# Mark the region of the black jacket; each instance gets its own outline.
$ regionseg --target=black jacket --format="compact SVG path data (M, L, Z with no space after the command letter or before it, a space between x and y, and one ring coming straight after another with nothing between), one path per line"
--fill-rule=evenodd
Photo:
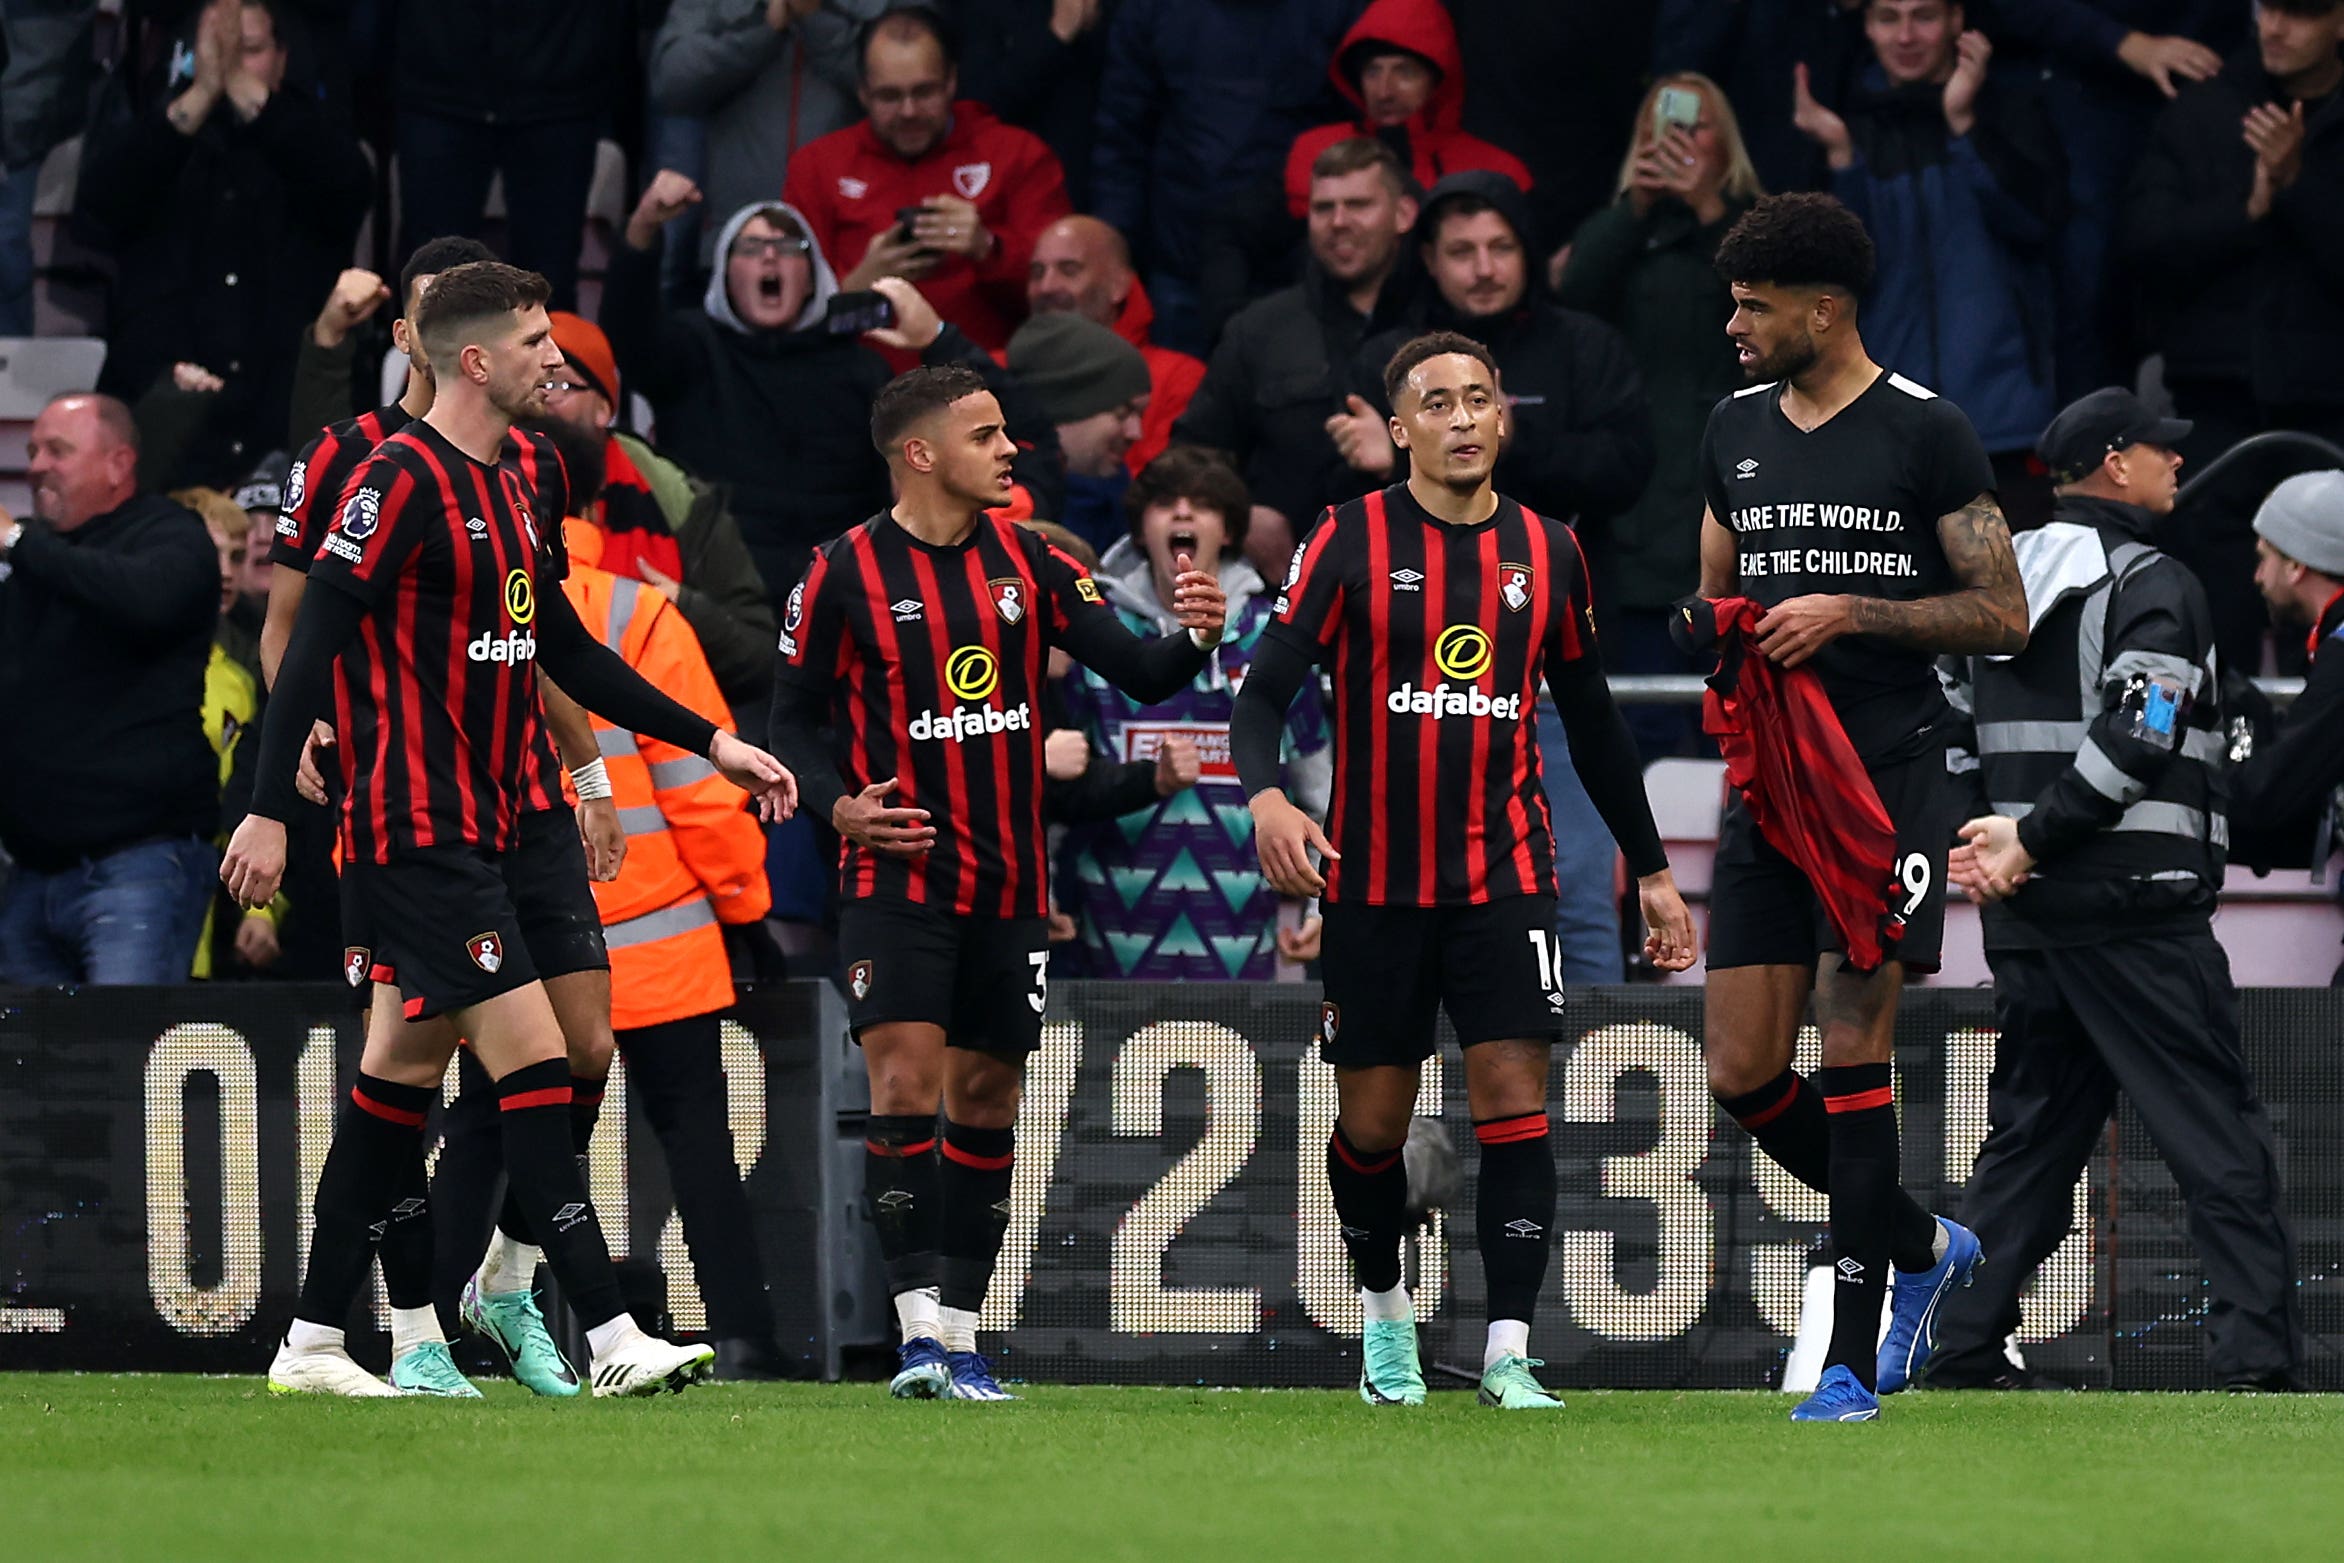
M162 837L212 837L221 821L218 762L202 728L204 678L219 608L218 556L200 519L159 496L142 496L65 534L31 523L5 562L9 574L0 581L0 733L6 733L7 763L0 766L0 842L26 868L51 873L138 841Z
M1384 285L1373 318L1360 316L1314 262L1301 282L1249 305L1231 319L1187 408L1173 426L1173 439L1226 450L1235 456L1255 503L1281 511L1301 538L1324 507L1362 494L1375 484L1345 464L1324 426L1354 390L1352 363L1367 337L1414 320L1416 284L1405 262Z
M740 531L775 603L784 598L802 573L813 548L888 506L892 498L887 467L870 442L870 403L891 375L885 359L858 338L807 330L742 332L726 328L701 309L660 309L658 251L639 252L622 243L613 248L600 316L628 387L645 395L655 409L660 450L695 476L727 488ZM1018 478L1034 491L1037 515L1053 515L1062 490L1054 429L1021 399L1004 371L949 324L923 356L928 363L962 362L984 373L1003 397L1012 436L1037 448L1018 463Z
M2280 719L2268 715L2266 702L2250 753L2228 773L2234 818L2252 828L2240 830L2239 859L2255 867L2312 866L2307 856L2320 816L2334 807L2338 789L2344 786L2344 598L2330 603L2309 637L2312 655L2303 690ZM2335 837L2330 845L2344 847L2344 837Z
M339 111L290 78L248 125L224 99L193 137L179 134L165 117L176 87L158 71L140 102L100 116L87 137L77 195L77 222L85 236L111 250L117 262L109 309L109 347L98 389L133 401L177 360L198 363L226 381L195 440L181 474L221 487L248 473L261 454L280 448L288 420L293 373L292 343L350 259L356 231L371 195L372 175L352 129Z
M480 123L526 123L606 115L629 88L636 7L631 0L396 0L394 90L399 108Z
M1946 658L1955 721L1950 766L1966 791L1964 819L1990 812L2018 817L2018 838L2038 862L2027 885L1983 914L1988 949L2057 947L2205 922L2222 882L2228 840L2221 694L2213 665L2211 622L2202 587L2186 567L2146 545L2154 521L2146 510L2105 500L2063 494L2049 524L2016 540L2032 621L2028 645L2015 657Z
M1750 203L1730 200L1719 222L1706 226L1679 200L1657 201L1642 219L1625 197L1590 218L1576 233L1559 300L1617 327L1638 366L1651 410L1654 474L1632 507L1615 515L1607 527L1580 537L1596 557L1596 578L1608 602L1639 609L1662 609L1695 590L1699 576L1697 519L1704 505L1698 455L1713 407L1745 383L1721 323L1733 313L1732 294L1712 264L1719 242Z
M1457 330L1488 346L1496 357L1514 423L1493 479L1498 490L1534 512L1577 525L1617 515L1635 503L1653 472L1654 452L1650 412L1635 360L1619 332L1593 315L1531 299L1501 318L1459 318L1438 300L1430 307L1420 330ZM1354 363L1359 394L1388 415L1382 384L1382 367L1418 327L1386 332L1369 341Z
M1098 92L1115 0L1108 0L1094 24L1066 44L1051 30L1052 0L959 0L957 22L961 35L959 74L963 95L987 105L1002 121L1037 134L1059 159L1069 198L1077 210L1088 210Z
M2251 46L2208 81L2188 88L2162 112L2135 172L2118 241L2148 319L2152 340L2165 354L2167 378L2241 381L2262 406L2344 406L2344 381L2335 370L2344 353L2344 90L2308 107L2302 173L2259 223L2246 217L2256 157L2240 136L2247 109L2282 99Z
M1199 242L1214 203L1277 171L1300 132L1344 115L1327 77L1327 64L1365 0L1123 0L1108 27L1093 150L1092 211L1125 234L1145 269L1194 279L1200 263Z

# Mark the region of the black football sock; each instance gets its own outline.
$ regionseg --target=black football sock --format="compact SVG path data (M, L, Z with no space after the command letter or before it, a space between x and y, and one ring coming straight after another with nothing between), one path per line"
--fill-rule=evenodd
M607 1079L588 1079L574 1074L569 1077L572 1093L569 1121L575 1155L579 1163L581 1178L590 1185L589 1149L599 1118L607 1087ZM536 1247L536 1239L527 1215L509 1184L496 1221L497 1230L517 1243Z
M1008 1223L1014 1160L1014 1128L971 1128L946 1119L943 1124L938 1170L941 1265L940 1307L973 1313L981 1312Z
M1401 1245L1406 1225L1407 1182L1401 1145L1374 1152L1360 1151L1338 1121L1331 1135L1326 1157L1327 1172L1342 1239L1352 1261L1359 1287L1369 1291L1387 1292L1401 1283Z
M1780 1075L1757 1090L1740 1096L1718 1098L1719 1105L1756 1140L1762 1150L1795 1178L1818 1192L1830 1193L1831 1128L1829 1115L1819 1089L1788 1067ZM1892 1208L1892 1261L1899 1270L1925 1270L1935 1263L1936 1220L1899 1186Z
M938 1137L935 1116L873 1115L868 1120L866 1135L866 1198L877 1231L891 1296L939 1286L940 1179L937 1153Z
M394 1310L431 1307L435 1248L435 1232L428 1192L424 1136L418 1131L404 1163L387 1224L378 1249L388 1302Z
M607 1077L587 1078L573 1073L570 1078L572 1097L570 1120L575 1154L582 1159L589 1156L592 1138L599 1120L607 1086Z
M1830 1118L1818 1090L1788 1066L1774 1080L1745 1095L1717 1098L1719 1106L1753 1137L1763 1151L1799 1181L1820 1193L1830 1191Z
M1558 1189L1547 1113L1543 1112L1475 1123L1474 1130L1481 1147L1476 1217L1478 1245L1486 1276L1489 1320L1531 1321L1547 1267Z
M1833 1326L1826 1364L1850 1368L1866 1389L1874 1389L1881 1314L1891 1260L1893 1204L1899 1192L1898 1129L1894 1111L1891 1065L1884 1063L1821 1069L1815 1081L1829 1115L1831 1208L1830 1227L1834 1255Z
M573 1152L570 1121L571 1087L566 1060L550 1059L515 1070L497 1082L507 1178L568 1301L583 1328L591 1330L614 1319L624 1311L611 1257Z
M409 1160L418 1155L421 1130L432 1094L428 1087L406 1086L361 1073L342 1109L315 1193L313 1230L308 1261L297 1304L296 1318L309 1324L343 1329L374 1255L375 1240L388 1226L388 1212L399 1197Z

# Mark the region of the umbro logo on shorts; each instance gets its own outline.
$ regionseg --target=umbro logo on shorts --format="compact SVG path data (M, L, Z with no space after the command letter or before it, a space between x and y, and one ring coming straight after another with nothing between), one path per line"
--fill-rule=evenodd
M580 1202L569 1202L560 1207L554 1214L553 1221L557 1230L567 1232L591 1216L590 1206Z

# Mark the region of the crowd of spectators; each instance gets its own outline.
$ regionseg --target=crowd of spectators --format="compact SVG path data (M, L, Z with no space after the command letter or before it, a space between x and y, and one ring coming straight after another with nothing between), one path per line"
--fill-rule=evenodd
M1013 513L1099 558L1102 586L1136 629L1160 622L1173 551L1218 568L1238 623L1208 678L1165 708L1138 710L1078 670L1063 672L1050 748L1069 965L1097 974L1262 975L1312 952L1307 910L1215 890L1240 807L1220 731L1267 593L1321 510L1398 476L1379 366L1407 334L1460 329L1492 346L1513 412L1499 488L1579 530L1614 672L1688 672L1665 621L1698 576L1695 458L1709 406L1740 383L1711 257L1728 226L1767 190L1829 189L1865 220L1879 252L1864 336L1882 363L1960 404L1984 437L2015 525L2042 518L2051 486L2033 446L2057 407L2096 384L2139 381L2193 422L2191 465L2273 428L2344 438L2344 0L934 0L10 0L0 31L0 336L31 334L37 310L32 198L45 159L79 137L69 236L106 276L104 372L42 415L34 450L37 528L8 556L0 646L41 646L42 677L0 668L0 730L47 765L0 774L0 841L17 866L0 918L0 976L107 980L73 930L136 853L140 923L195 942L208 846L237 810L234 741L256 709L264 531L305 481L288 462L322 423L371 409L400 267L425 240L469 234L550 278L564 368L549 385L550 430L591 493L584 561L671 599L741 723L760 723L778 614L813 549L889 502L866 416L879 385L913 363L965 362L997 388L1020 452ZM2244 505L2172 541L2208 583L2227 664L2258 668L2270 654ZM1560 756L1548 743L1565 884L1593 888L1565 970L1576 981L1620 970L1603 906L1611 852ZM293 905L217 931L204 970L317 976L335 941L291 936L331 909ZM828 850L810 821L772 841L775 915L819 922ZM1702 739L1681 707L1632 713L1646 755L1695 753ZM1298 799L1326 764L1322 719L1301 704L1289 732ZM590 194L613 143L633 199L590 228Z

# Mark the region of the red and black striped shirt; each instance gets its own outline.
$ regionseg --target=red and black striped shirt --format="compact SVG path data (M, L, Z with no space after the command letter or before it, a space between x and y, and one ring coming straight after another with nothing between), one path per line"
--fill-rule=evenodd
M1049 648L1056 645L1124 687L1159 672L1176 688L1200 668L1205 654L1184 649L1165 659L1123 627L1086 570L1032 532L987 513L963 543L928 545L883 513L819 549L786 603L778 678L826 702L839 778L851 793L892 776L899 784L888 805L929 809L936 845L918 858L887 856L842 843L842 890L849 898L894 897L963 915L1040 916L1047 913L1047 881L1041 807L1044 741L1040 697Z
M270 552L271 563L306 574L354 473L386 438L404 428L412 419L401 404L395 403L325 427L298 455L288 470Z
M558 516L539 523L531 495L511 466L476 463L422 420L386 440L357 470L311 565L312 579L357 596L368 612L336 665L335 715L346 790L347 833L354 853L377 863L404 849L461 842L502 850L511 846L524 801L531 748L543 744L534 669L536 604L544 592L560 592L559 543L545 541Z
M569 489L565 466L549 436L517 428L508 435L500 465L521 481L523 495L531 500L540 525L539 547L547 557L543 572L557 586L568 577L568 559L562 523L569 510ZM564 769L531 679L533 731L520 806L524 813L567 807L563 787Z
M1465 904L1556 890L1554 849L1537 739L1537 690L1550 667L1596 655L1586 566L1571 529L1502 498L1492 518L1472 526L1448 525L1426 513L1402 483L1329 510L1296 553L1267 632L1331 669L1336 765L1328 835L1341 859L1325 864L1325 900L1413 906Z

